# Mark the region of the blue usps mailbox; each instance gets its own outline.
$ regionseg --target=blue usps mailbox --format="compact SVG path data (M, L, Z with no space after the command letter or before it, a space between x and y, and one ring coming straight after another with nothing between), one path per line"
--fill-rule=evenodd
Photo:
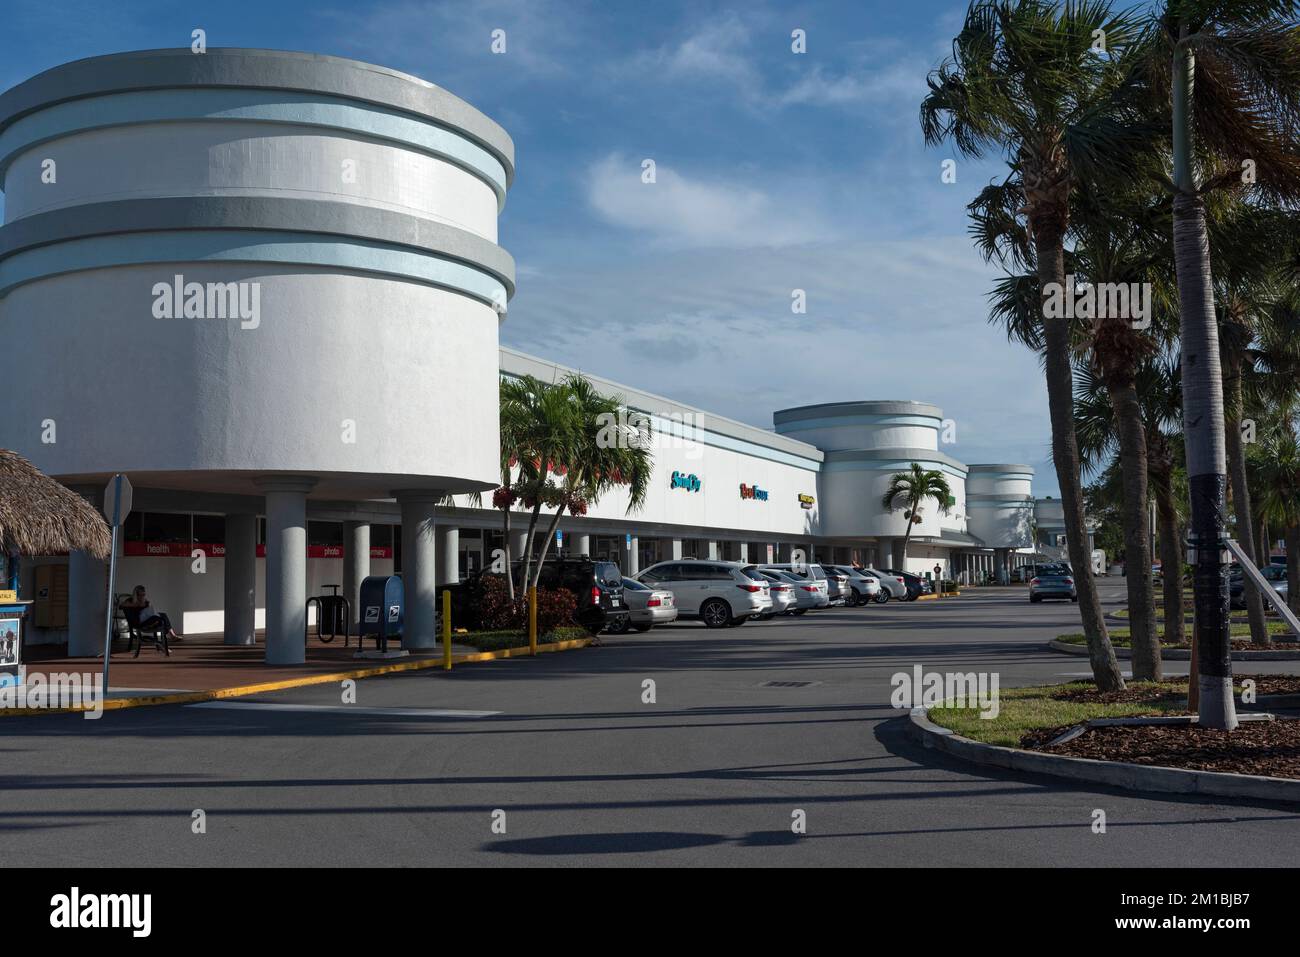
M376 636L379 651L387 652L388 638L400 638L403 632L404 614L404 599L403 584L399 575L385 576L369 576L363 580L360 590L360 623L359 634L362 646L367 636Z

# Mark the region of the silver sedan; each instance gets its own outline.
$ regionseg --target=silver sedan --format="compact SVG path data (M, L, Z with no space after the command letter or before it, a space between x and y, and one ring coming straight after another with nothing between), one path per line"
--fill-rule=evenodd
M641 632L647 631L657 624L664 624L676 620L679 614L672 591L662 589L653 589L633 579L623 578L624 596L630 615L620 630L625 633L629 629Z

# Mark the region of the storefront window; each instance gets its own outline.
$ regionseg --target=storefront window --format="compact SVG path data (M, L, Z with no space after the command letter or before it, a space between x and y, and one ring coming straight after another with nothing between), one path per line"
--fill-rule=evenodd
M334 522L308 521L308 546L343 546L343 524Z
M225 516L199 515L193 515L193 542L207 545L216 544L225 545Z
M161 513L140 513L139 541L188 544L191 540L191 516L187 514Z

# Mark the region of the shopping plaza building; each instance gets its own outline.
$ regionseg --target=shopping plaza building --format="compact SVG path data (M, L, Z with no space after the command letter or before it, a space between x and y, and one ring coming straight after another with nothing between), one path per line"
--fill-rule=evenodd
M499 481L498 386L501 375L557 381L572 370L500 346L499 331L515 288L514 261L497 242L497 219L514 178L514 145L503 129L462 100L416 77L350 60L275 50L145 51L72 62L38 75L0 95L0 169L6 201L0 240L0 319L9 358L0 442L98 504L113 473L127 474L136 489L120 546L118 592L141 582L184 633L223 633L230 644L249 644L263 628L268 663L302 661L307 599L335 583L354 598L365 575L400 572L406 589L406 646L421 649L435 643L435 586L480 570L503 544L500 512L487 506ZM662 559L693 556L755 561L809 559L895 566L967 580L1031 560L1060 514L1031 496L1032 468L1016 464L964 464L942 450L943 412L920 401L840 401L775 411L771 430L747 425L583 372L652 426L654 471L645 503L633 512L617 490L559 526L563 552L615 559L628 574ZM107 587L104 563L78 554L27 558L23 590L38 600L35 641L66 642L73 655L95 654L102 640ZM954 493L945 508L924 506L904 558L899 547L909 520L880 504L890 478L915 462L944 473Z

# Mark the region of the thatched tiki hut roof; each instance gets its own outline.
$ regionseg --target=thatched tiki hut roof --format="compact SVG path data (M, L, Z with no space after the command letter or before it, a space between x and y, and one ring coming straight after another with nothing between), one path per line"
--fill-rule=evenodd
M91 504L83 498L42 473L22 456L10 450L0 449L0 545L8 552L16 551L29 555L45 555L77 550L84 551L100 559L107 559L111 551L111 535L107 523Z

